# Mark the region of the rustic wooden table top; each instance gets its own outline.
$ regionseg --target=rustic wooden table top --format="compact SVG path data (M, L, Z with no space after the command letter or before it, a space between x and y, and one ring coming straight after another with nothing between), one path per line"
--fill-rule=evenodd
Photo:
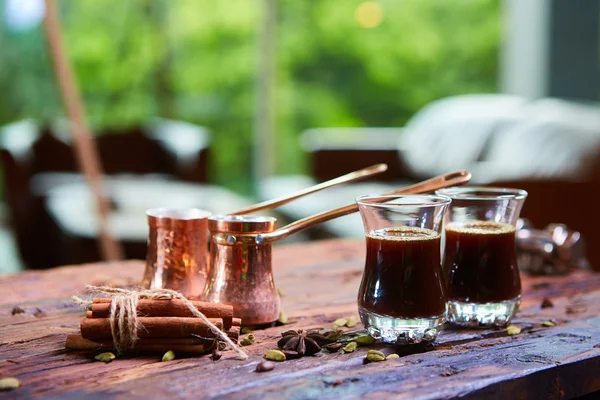
M67 352L64 348L65 335L77 332L83 312L68 301L73 294L82 293L86 284L125 286L137 283L143 272L143 262L139 261L64 267L42 272L33 271L0 278L0 377L17 377L22 386L10 392L0 392L0 398L24 398L57 397L70 399L121 398L280 398L442 398L569 398L600 390L600 274L582 270L565 277L524 277L523 305L514 324L524 328L521 334L509 337L505 330L447 330L441 333L434 348L377 346L385 353L397 352L401 358L378 363L363 364L367 348L346 354L319 353L315 356L278 363L274 371L259 374L253 371L264 353L273 347L281 332L291 328L329 328L337 317L356 315L356 296L363 266L364 246L360 240L334 240L276 247L274 251L276 283L286 293L281 302L290 319L289 325L255 332L257 344L245 348L251 355L245 362L235 359L232 352L225 352L221 360L214 362L207 356L160 362L161 354L119 358L108 364L93 361L94 354ZM544 297L551 298L554 307L540 308ZM558 324L553 327L543 327L542 322L552 319ZM25 312L12 315L14 307L20 307Z

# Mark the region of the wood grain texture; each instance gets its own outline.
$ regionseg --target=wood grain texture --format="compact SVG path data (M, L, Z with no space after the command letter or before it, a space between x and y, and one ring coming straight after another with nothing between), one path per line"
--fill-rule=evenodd
M336 318L356 314L356 298L364 261L363 241L334 240L307 244L274 247L275 282L285 293L282 302L291 324L254 332L257 344L244 348L251 354L247 361L236 360L231 352L224 352L222 360L214 362L208 356L177 359L167 363L160 362L161 354L147 354L120 358L108 364L93 361L94 353L67 352L63 347L67 333L76 333L84 312L68 301L71 295L84 292L85 284L135 285L142 276L143 262L136 261L64 267L49 271L35 271L0 278L0 376L14 376L21 380L23 386L15 391L0 394L0 398L35 398L57 396L68 399L123 398L238 398L242 399L277 398L424 398L570 398L600 389L600 274L582 270L565 277L523 277L523 305L514 323L522 327L523 333L508 337L505 330L444 330L434 347L420 346L409 347L375 346L387 354L397 352L401 358L380 363L362 364L367 350L363 347L350 354L320 353L316 356L278 363L274 371L260 374L253 372L264 353L275 346L280 333L288 329L329 328ZM552 298L553 308L540 308L544 297ZM546 328L540 324L552 318L558 326Z

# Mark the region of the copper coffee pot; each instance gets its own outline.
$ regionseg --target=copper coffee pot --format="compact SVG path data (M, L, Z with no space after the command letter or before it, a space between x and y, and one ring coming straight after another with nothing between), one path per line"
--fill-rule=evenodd
M211 235L210 244L210 267L204 293L204 300L219 303L233 304L235 315L241 317L246 325L267 325L277 321L279 313L279 299L274 282L272 271L272 243L315 225L356 212L358 206L354 203L346 206L318 214L299 220L275 231L277 218L269 217L239 215L240 212L230 215L221 215L209 217L208 227ZM466 171L459 171L430 179L386 194L412 194L429 192L442 188L464 184L470 180L471 174ZM269 208L263 204L282 204L275 201L260 204L260 209Z
M147 261L142 283L142 287L149 289L164 288L178 290L187 297L192 298L201 297L206 281L208 269L208 255L207 228L209 212L197 209L158 208L147 210L149 228ZM278 206L302 196L344 183L361 179L387 170L387 164L377 164L325 182L286 196L252 206L236 213L248 213ZM274 223L272 228L258 226L262 231L274 228Z

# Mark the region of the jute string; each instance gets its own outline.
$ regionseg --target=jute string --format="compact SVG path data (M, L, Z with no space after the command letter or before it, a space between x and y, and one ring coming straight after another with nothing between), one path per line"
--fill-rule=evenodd
M217 327L186 298L179 292L168 289L153 289L129 290L105 286L94 286L88 285L85 289L94 294L101 294L112 298L109 319L113 342L116 352L121 353L134 349L138 338L138 330L144 327L137 321L137 303L139 299L149 299L164 300L177 299L182 301L193 315L201 319L218 339L224 342L235 351L240 359L244 360L248 358L247 354L222 331ZM92 306L93 300L88 300L73 295L72 300L76 303L86 307Z

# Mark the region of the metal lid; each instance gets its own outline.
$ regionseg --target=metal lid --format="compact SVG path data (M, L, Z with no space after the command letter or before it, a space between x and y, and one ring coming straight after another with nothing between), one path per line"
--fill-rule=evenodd
M277 218L272 217L245 215L218 215L209 217L208 222L210 233L218 232L237 233L265 233L275 231Z

